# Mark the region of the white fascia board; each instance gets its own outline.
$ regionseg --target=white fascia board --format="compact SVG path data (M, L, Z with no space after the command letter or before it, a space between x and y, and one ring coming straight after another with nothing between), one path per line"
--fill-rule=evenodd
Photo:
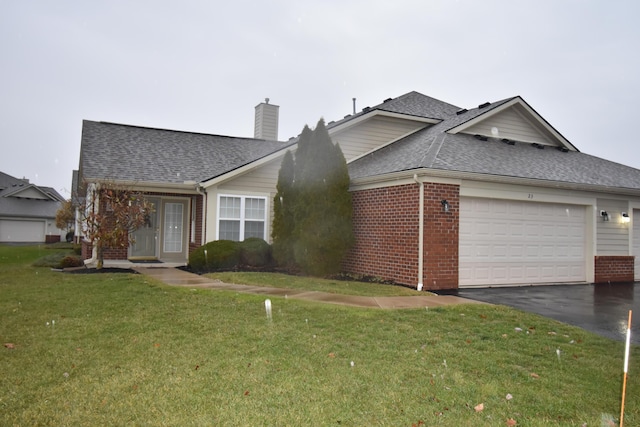
M400 119L428 124L436 124L441 122L442 120L409 115L374 109L366 113L351 120L346 121L334 127L328 129L330 135L337 133L363 122L371 119L377 116L396 118Z
M140 181L124 180L102 179L89 179L85 181L88 184L110 184L121 187L134 189L138 191L163 192L176 192L194 194L198 194L197 189L198 183L194 181L185 181L182 183L170 183L154 182Z
M503 104L477 116L470 120L448 130L447 133L456 134L461 132L515 105L522 107L529 115L528 119L538 124L548 132L564 147L573 151L580 151L574 146L554 128L525 101L519 96L518 96Z
M465 172L439 170L423 168L351 180L350 191L362 189L398 185L402 182L414 182L414 174L420 180L426 182L453 184L459 184L466 180L473 181L519 185L526 186L584 191L614 195L635 196L640 198L640 189L613 187L597 185L581 184L527 178L513 177Z

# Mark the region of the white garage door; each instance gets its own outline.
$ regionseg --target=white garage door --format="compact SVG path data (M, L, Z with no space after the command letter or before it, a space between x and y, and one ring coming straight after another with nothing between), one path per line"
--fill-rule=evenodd
M0 242L45 242L45 221L36 221L14 220L2 219L4 220L0 220Z
M633 213L633 224L632 253L635 257L634 264L634 280L640 280L640 210L634 208Z
M583 206L473 198L461 198L459 244L460 253L459 268L459 287L569 282L585 282L585 249L586 211Z

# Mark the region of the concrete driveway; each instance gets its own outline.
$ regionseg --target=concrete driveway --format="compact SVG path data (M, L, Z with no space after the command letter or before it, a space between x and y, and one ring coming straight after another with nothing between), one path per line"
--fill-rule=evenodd
M471 289L461 289L451 292L455 295L474 300L504 305L535 313L583 328L606 337L622 341L626 340L626 332L629 310L633 310L631 341L636 344L640 344L640 282L636 283L585 285L560 285Z

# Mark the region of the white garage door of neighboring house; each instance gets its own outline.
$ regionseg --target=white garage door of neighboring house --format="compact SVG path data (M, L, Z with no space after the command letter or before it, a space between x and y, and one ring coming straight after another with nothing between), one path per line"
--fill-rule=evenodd
M34 221L18 220L0 219L0 242L45 242L45 221Z
M634 280L640 280L640 210L634 208L633 213L633 227L632 231L633 235L632 242L632 253L635 257L634 264Z
M460 206L459 257L459 287L569 282L581 282L586 280L585 265L585 235L586 225L585 208L582 206L463 197Z

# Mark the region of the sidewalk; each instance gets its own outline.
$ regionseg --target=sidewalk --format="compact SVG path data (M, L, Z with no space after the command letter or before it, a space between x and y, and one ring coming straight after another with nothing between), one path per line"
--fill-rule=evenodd
M372 297L335 294L323 292L233 284L226 283L174 268L162 268L134 267L133 270L173 286L181 286L185 287L224 290L268 296L313 301L350 306L390 309L409 308L437 307L451 304L484 303L451 295L443 296L434 296L430 295L418 296Z

